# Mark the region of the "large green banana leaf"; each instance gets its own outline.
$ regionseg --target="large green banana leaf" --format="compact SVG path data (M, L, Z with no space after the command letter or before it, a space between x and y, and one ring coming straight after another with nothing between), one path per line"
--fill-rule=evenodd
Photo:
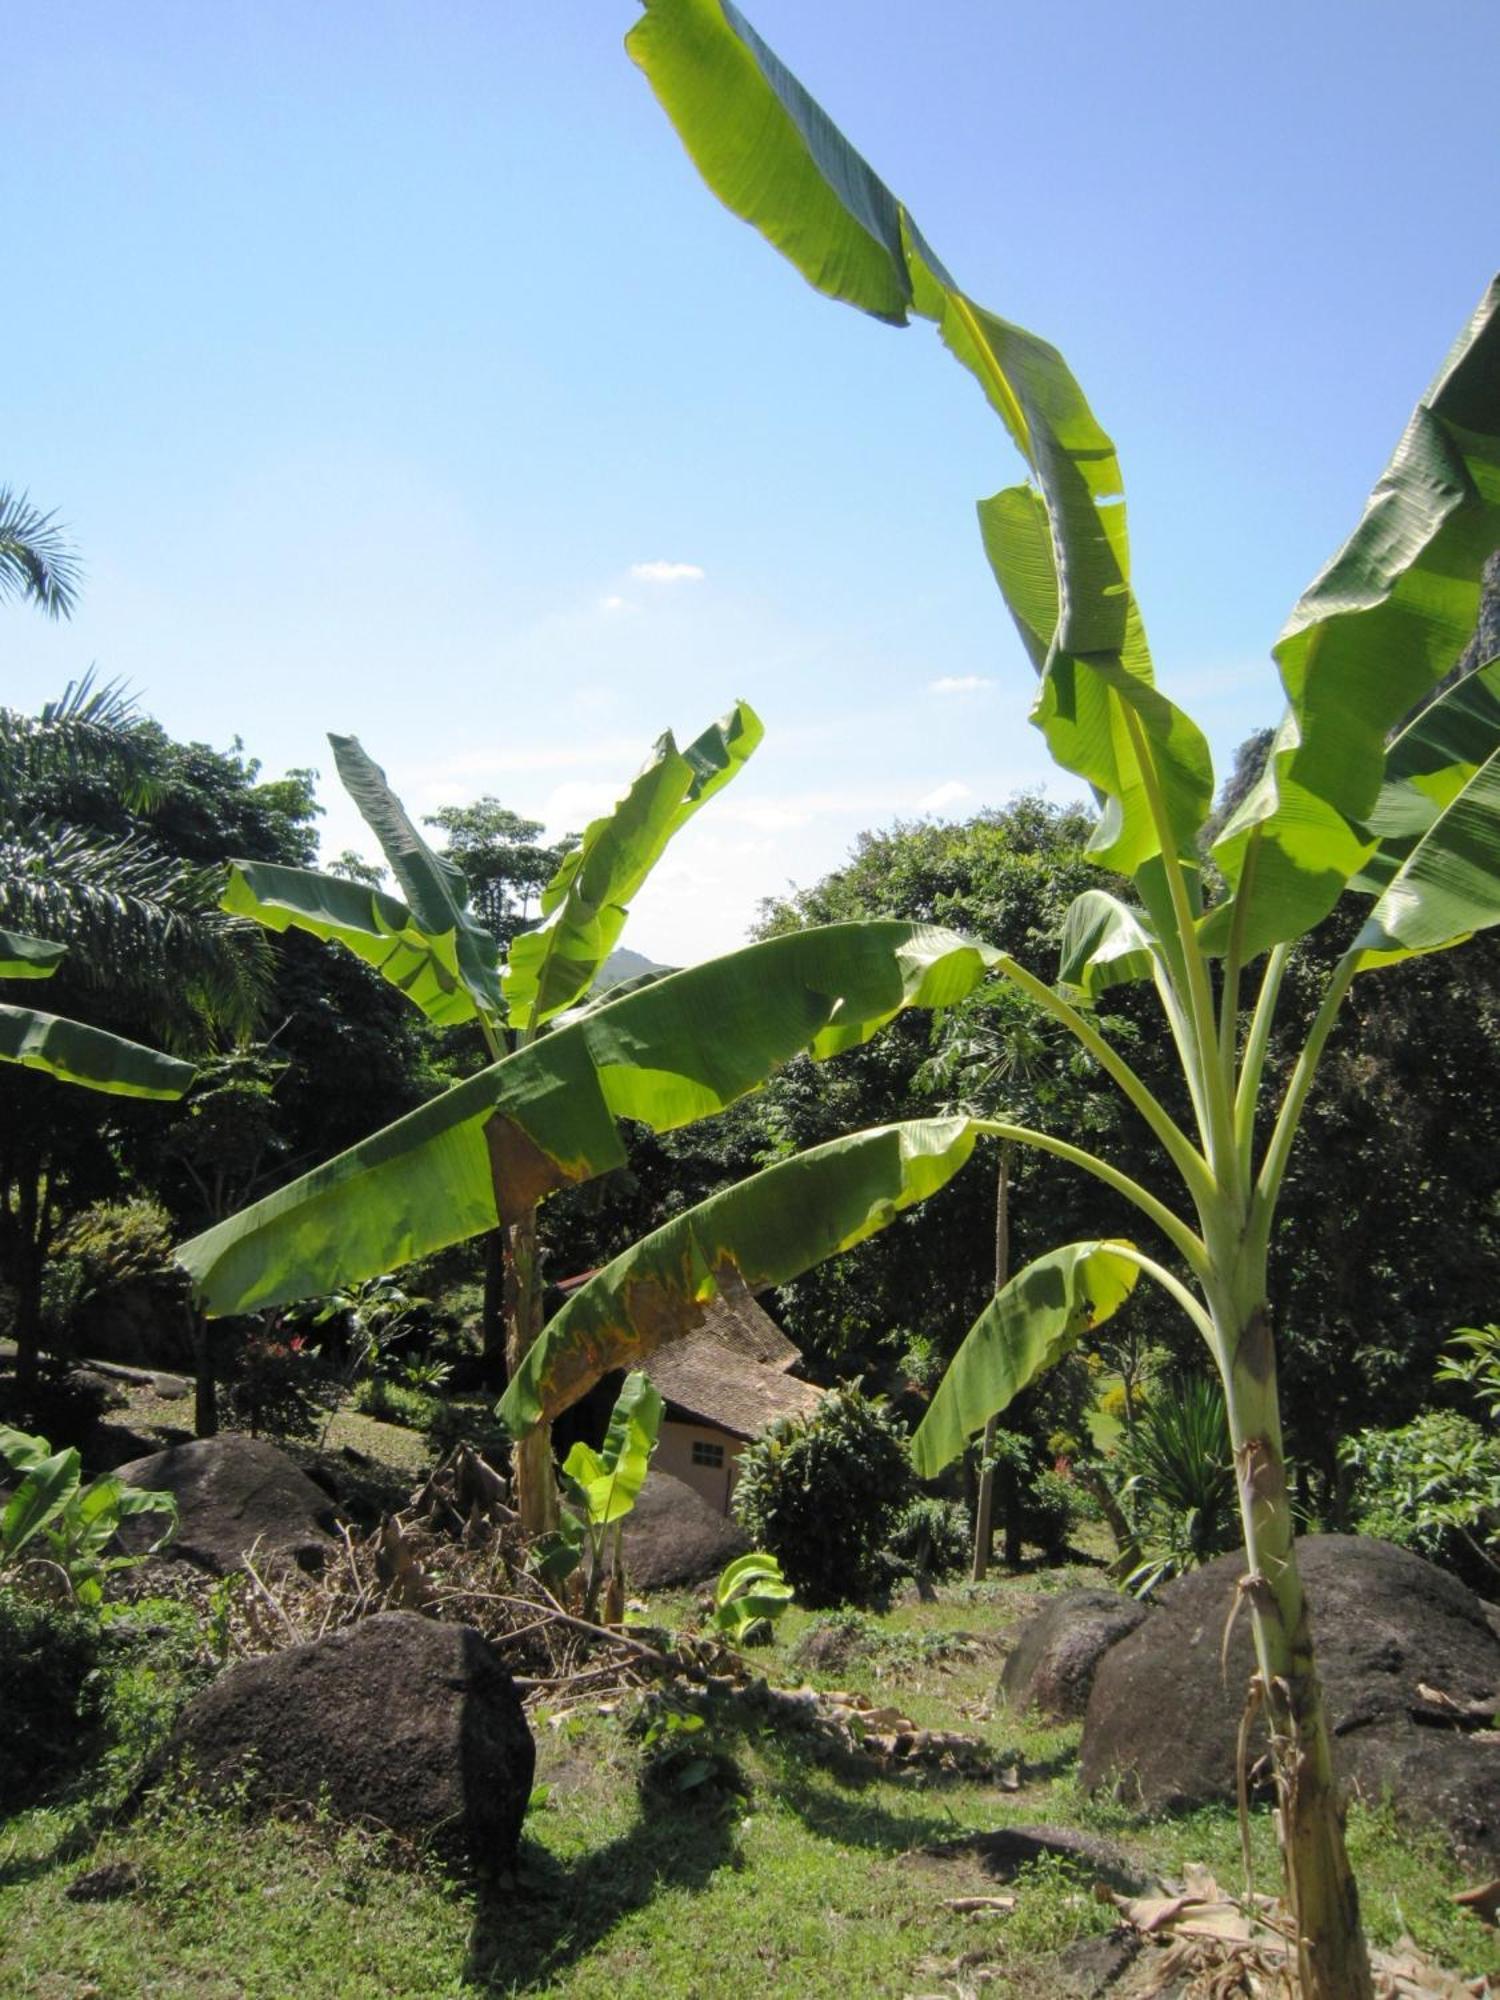
M329 1291L522 1216L545 1194L621 1165L625 1156L615 1121L629 1117L662 1132L722 1110L800 1050L821 1058L860 1044L906 1006L950 1006L971 990L998 956L990 948L931 927L883 919L787 934L666 978L593 1011L518 1051L329 1162L184 1245L177 1251L209 1313L233 1313Z
M468 911L469 886L460 868L428 845L391 789L382 768L371 760L356 738L329 733L329 739L342 782L380 844L399 885L418 930L434 940L451 936L458 971L479 1009L492 1021L503 1018L496 938Z
M549 1422L610 1371L644 1362L658 1348L695 1330L715 1295L783 1284L884 1228L897 1214L939 1190L967 1163L979 1135L973 1121L963 1116L898 1124L845 1136L787 1159L706 1200L635 1244L576 1291L529 1350L500 1403L500 1416L518 1438L539 1422Z
M1131 908L1106 891L1087 890L1076 898L1066 914L1060 956L1058 983L1092 1004L1113 985L1153 978L1158 947L1149 916L1143 911Z
M1085 1334L1105 1321L1127 1300L1139 1277L1139 1266L1108 1240L1070 1244L1033 1261L997 1294L965 1337L912 1440L912 1458L919 1476L931 1479L960 1454L991 1417L1000 1414L1027 1384L1067 1353Z
M233 862L221 907L280 933L293 927L348 948L406 995L433 1023L449 1027L482 1017L484 1011L459 962L457 930L452 926L436 935L423 930L400 900L368 886L311 870L258 861Z
M1215 845L1215 857L1244 907L1238 916L1245 953L1300 935L1329 911L1346 882L1366 863L1373 844L1362 832L1385 779L1386 735L1451 668L1473 631L1480 603L1482 564L1500 542L1500 282L1494 280L1424 398L1418 405L1351 538L1298 602L1275 650L1290 708L1260 781L1232 816ZM1235 916L1231 902L1212 914L1203 932L1209 948L1223 948Z
M1500 746L1500 660L1495 660L1465 676L1422 710L1392 742L1386 756L1384 783L1364 830L1380 844L1351 887L1377 892L1387 884L1420 838L1479 768Z
M1360 952L1359 971L1460 943L1474 932L1500 923L1500 753L1498 749L1476 772L1418 840L1377 901L1352 948Z
M111 1094L154 1099L181 1098L197 1074L191 1064L82 1023L38 1011L0 1004L0 1062L10 1062L49 1073L58 1079Z
M763 738L763 724L747 703L741 702L680 752L670 731L661 736L650 760L612 811L591 824L543 893L541 905L545 923L513 941L504 981L509 1024L521 1032L551 1019L588 991L623 930L631 901L679 828L739 771Z
M820 290L893 324L904 325L912 312L935 322L949 351L973 374L1031 469L1035 484L1002 493L981 507L981 525L1000 586L1043 681L1034 716L1059 762L1097 787L1107 804L1093 848L1103 863L1130 874L1160 849L1141 769L1142 742L1152 745L1173 843L1189 855L1212 798L1212 769L1202 733L1154 688L1144 635L1132 595L1122 485L1115 451L1057 350L976 304L954 284L901 204L728 0L648 0L626 43L709 186L731 210L757 228Z
M67 946L0 929L0 978L15 979L43 979L51 976L66 953Z

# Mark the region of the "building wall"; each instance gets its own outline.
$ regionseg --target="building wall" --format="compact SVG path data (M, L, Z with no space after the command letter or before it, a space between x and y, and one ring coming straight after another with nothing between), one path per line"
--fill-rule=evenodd
M686 1482L720 1513L727 1514L735 1476L735 1462L743 1448L743 1440L717 1428L670 1418L662 1424L652 1467ZM722 1465L712 1466L694 1462L693 1447L696 1443L702 1452L722 1452Z

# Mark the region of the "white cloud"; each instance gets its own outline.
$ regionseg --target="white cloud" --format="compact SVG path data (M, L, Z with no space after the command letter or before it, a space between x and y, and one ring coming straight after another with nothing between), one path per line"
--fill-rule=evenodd
M636 580L654 584L667 584L681 582L694 582L704 580L705 572L701 566L692 563L658 560L632 563L629 574Z
M969 787L960 781L952 780L937 787L919 801L919 810L924 813L936 814L972 795Z
M609 595L601 600L600 609L606 613L613 614L620 614L633 612L638 608L627 599L619 595Z
M973 693L993 685L992 680L984 676L972 674L959 676L947 675L938 678L929 683L929 691L940 695Z

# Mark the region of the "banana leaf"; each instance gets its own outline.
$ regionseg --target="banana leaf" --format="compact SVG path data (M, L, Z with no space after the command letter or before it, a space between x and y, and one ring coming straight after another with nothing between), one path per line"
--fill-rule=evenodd
M522 1032L551 1019L586 993L620 938L631 902L675 833L710 798L736 775L763 738L763 725L748 704L741 702L680 752L670 731L661 736L650 760L612 811L593 822L542 893L543 924L514 939L503 984L509 1024Z
M596 1529L612 1525L632 1510L642 1488L656 1444L665 1407L663 1399L644 1373L633 1370L627 1377L613 1408L602 1448L597 1451L582 1441L573 1445L563 1469L585 1511L589 1526Z
M1127 1300L1139 1277L1139 1267L1106 1240L1071 1244L1040 1257L1015 1276L994 1298L964 1338L912 1440L912 1460L920 1477L932 1478L962 1453L969 1441L1028 1384L1078 1344L1085 1334L1108 1319Z
M530 1044L177 1250L209 1314L241 1312L330 1291L518 1218L558 1187L580 1183L625 1162L616 1120L630 1118L663 1132L725 1108L799 1051L821 1059L862 1043L905 1007L949 1006L971 991L998 955L991 949L929 926L884 920L824 927L773 938L627 994Z
M1411 419L1351 538L1300 599L1274 651L1290 705L1260 780L1226 823L1213 852L1236 895L1214 912L1202 930L1208 948L1222 950L1237 919L1245 955L1302 934L1331 909L1343 887L1369 860L1374 844L1363 830L1386 777L1386 737L1452 667L1476 626L1484 561L1500 543L1500 284L1495 279Z
M1500 746L1500 660L1492 661L1465 676L1423 709L1391 743L1386 756L1384 782L1364 831L1379 845L1350 887L1375 893L1384 888L1421 837L1479 768Z
M935 322L949 351L971 372L1030 468L1033 483L1001 493L980 506L981 529L1003 593L1043 683L1034 715L1056 759L1102 793L1106 808L1092 847L1103 863L1130 874L1160 850L1140 762L1142 742L1151 744L1172 839L1179 853L1190 856L1212 799L1212 768L1202 732L1155 689L1143 630L1130 587L1128 542L1118 458L1062 357L1048 344L978 305L956 286L903 206L728 0L648 0L626 43L707 184L731 210L760 231L817 289L896 326L914 314Z
M515 1437L551 1420L614 1369L645 1363L660 1346L684 1337L701 1324L708 1304L722 1292L757 1291L786 1282L883 1229L897 1214L940 1190L968 1161L978 1137L974 1121L962 1116L902 1123L842 1137L777 1164L707 1199L635 1244L576 1291L544 1330L520 1364L498 1408Z
M30 1544L55 1520L63 1514L80 1488L81 1462L79 1451L68 1447L31 1466L0 1514L0 1563L9 1564L20 1559Z
M1362 971L1461 943L1473 933L1500 923L1500 753L1498 749L1475 773L1417 841L1377 901L1352 948L1361 954L1357 969Z
M66 953L67 946L0 929L0 978L15 979L43 979L51 976Z
M192 1085L196 1072L193 1065L85 1024L33 1010L0 1003L0 1060L49 1073L60 1080L116 1095L157 1099L178 1099Z
M1090 890L1081 893L1070 906L1064 921L1058 983L1091 1004L1113 985L1153 978L1158 947L1149 917L1104 891Z

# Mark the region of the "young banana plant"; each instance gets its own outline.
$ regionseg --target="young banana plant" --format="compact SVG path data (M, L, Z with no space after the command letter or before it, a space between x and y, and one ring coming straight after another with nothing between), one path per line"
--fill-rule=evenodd
M1065 1157L1132 1201L1164 1244L1166 1262L1123 1242L1074 1244L1028 1267L1001 1292L969 1335L913 1444L919 1471L934 1473L1031 1378L1117 1306L1143 1272L1164 1286L1200 1332L1223 1382L1233 1440L1258 1675L1278 1766L1281 1841L1305 1994L1355 2000L1372 1990L1296 1557L1284 1462L1266 1262L1278 1195L1320 1056L1354 978L1414 953L1444 948L1500 918L1500 663L1492 663L1424 708L1475 625L1483 562L1500 541L1500 281L1492 284L1415 412L1354 534L1296 605L1275 652L1289 706L1260 779L1213 844L1224 892L1205 909L1198 853L1214 790L1208 749L1199 728L1157 688L1131 578L1117 453L1057 350L979 305L954 283L907 211L728 0L648 0L626 43L710 187L826 293L895 325L928 318L1004 424L1029 476L979 504L982 543L1040 681L1033 717L1060 766L1089 783L1102 809L1092 854L1134 885L1135 902L1089 891L1070 913L1058 991L1002 956L997 969L1046 1010L1113 1079L1158 1141L1179 1194L1174 1205L1062 1138L991 1119L912 1124L819 1148L673 1221L577 1292L511 1386L503 1408L517 1427L556 1411L623 1354L639 1360L681 1323L662 1302L701 1298L722 1282L783 1283L813 1250L807 1216L817 1214L827 1251L856 1240L949 1177L982 1133ZM1263 1104L1265 1058L1289 950L1347 892L1373 899L1367 920L1332 975L1281 1103ZM1181 1126L1091 1021L1089 1007L1112 983L1150 981L1186 1084L1192 1122ZM1246 1021L1241 988L1254 968L1259 987Z

